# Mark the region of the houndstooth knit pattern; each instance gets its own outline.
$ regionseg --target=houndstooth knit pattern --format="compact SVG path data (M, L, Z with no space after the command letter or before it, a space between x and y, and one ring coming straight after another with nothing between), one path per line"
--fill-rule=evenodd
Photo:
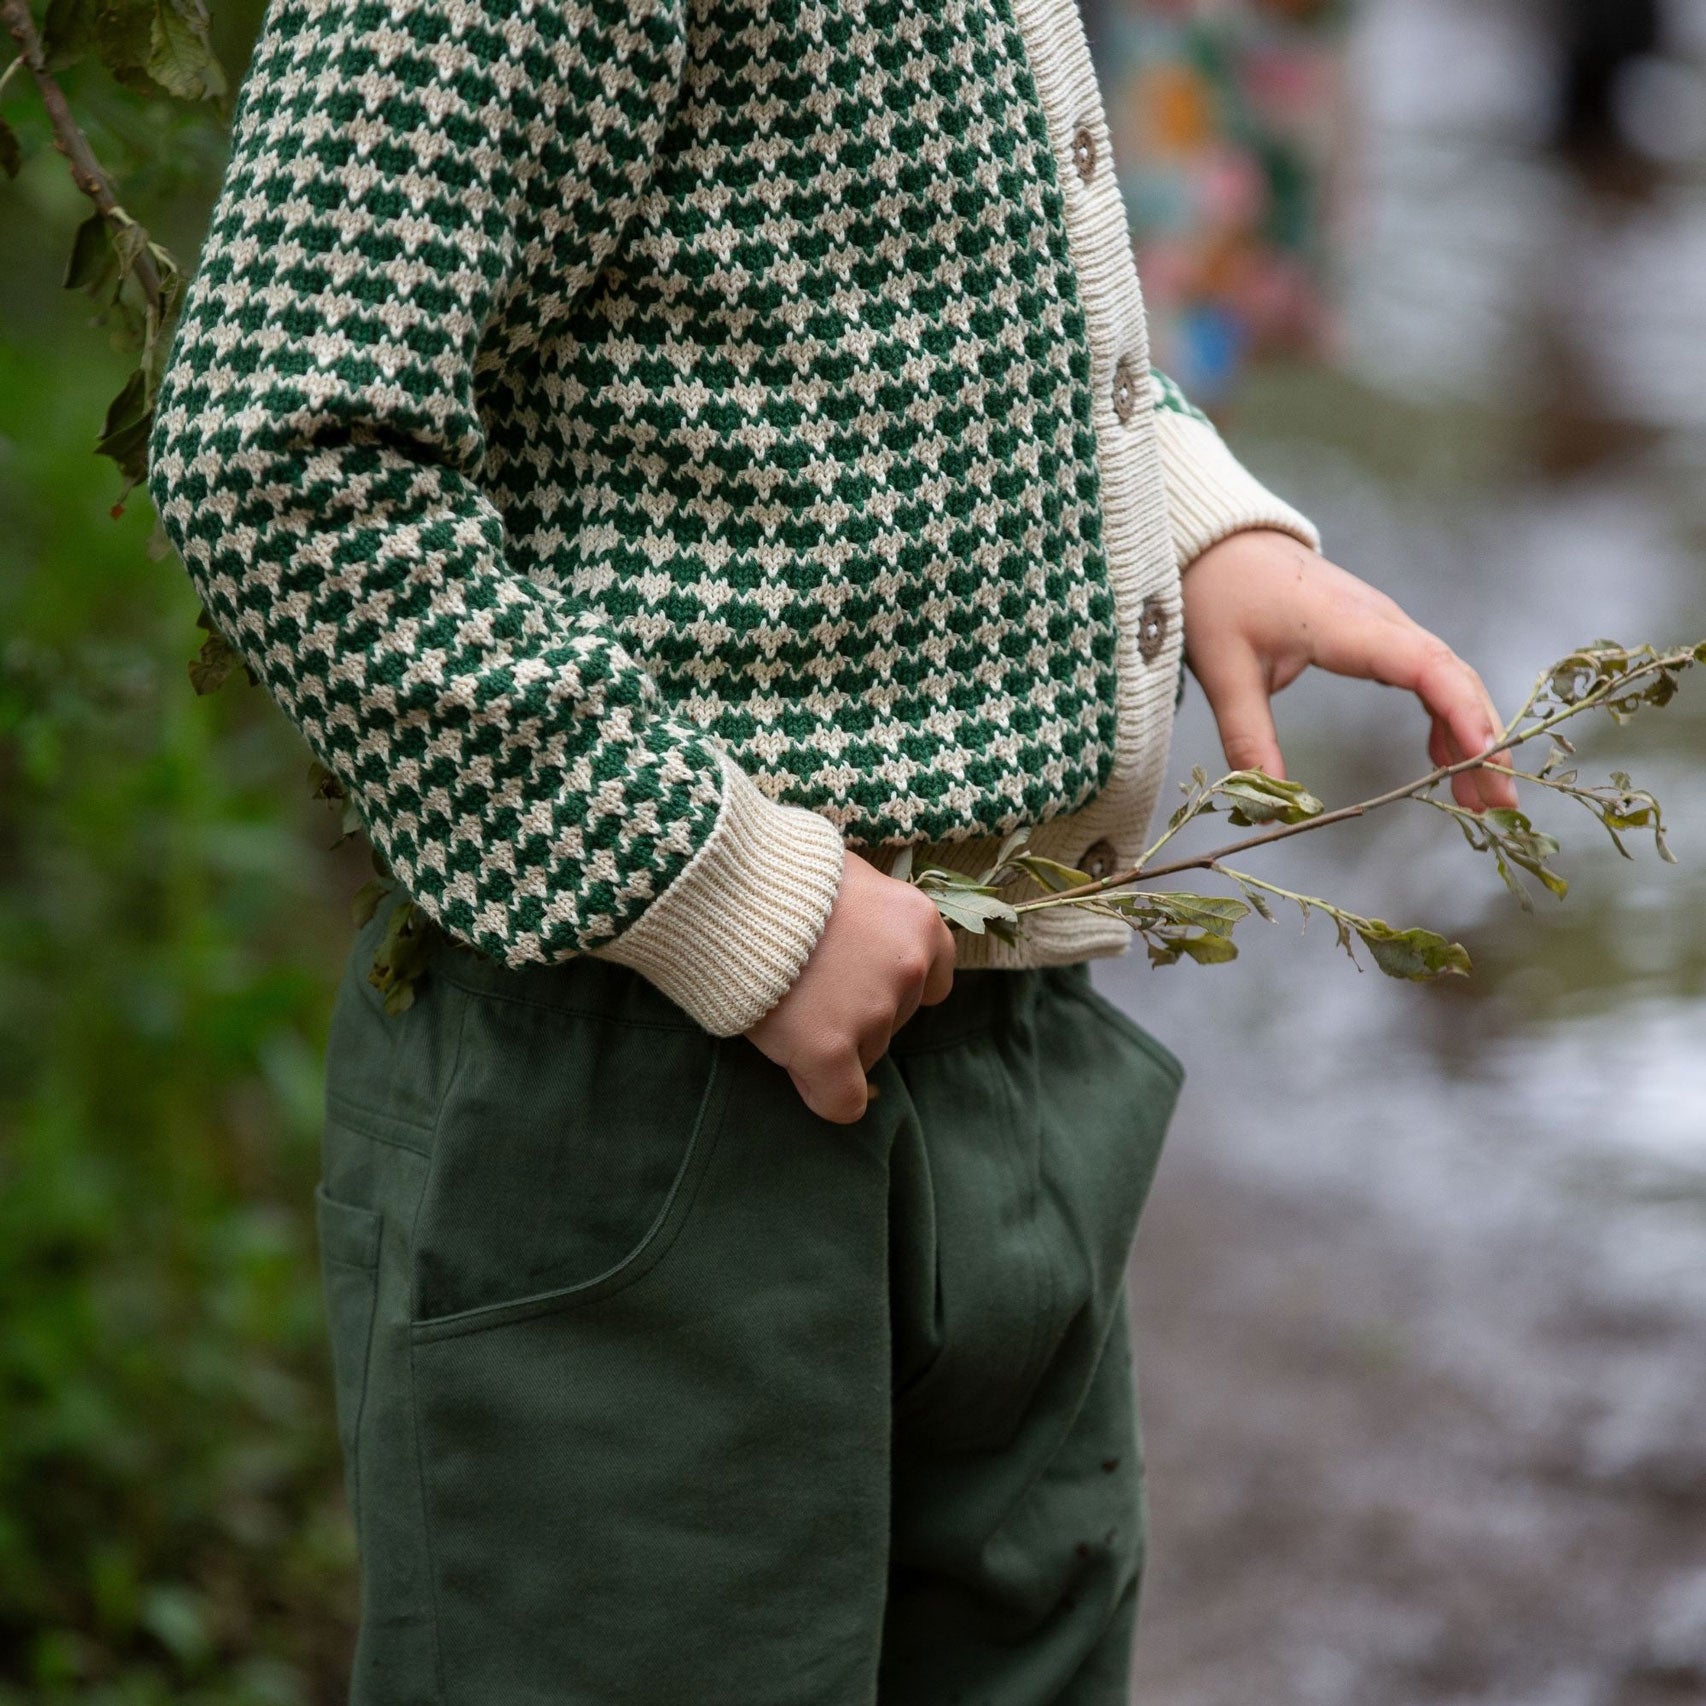
M162 382L149 485L204 603L326 765L347 784L374 842L407 888L456 936L513 965L620 946L659 980L694 940L638 929L664 895L702 894L693 915L703 952L759 955L746 986L728 1003L701 970L689 1005L715 1029L743 1028L785 989L832 903L843 848L986 837L1072 812L1107 783L1115 757L1119 622L1103 540L1090 350L1051 135L1007 0L273 0L235 111L233 155Z

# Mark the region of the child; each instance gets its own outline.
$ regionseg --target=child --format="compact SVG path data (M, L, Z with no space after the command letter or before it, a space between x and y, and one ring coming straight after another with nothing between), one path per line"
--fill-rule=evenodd
M1147 357L1143 315L1099 92L1069 0L274 0L235 112L233 156L159 397L150 489L208 609L349 792L389 867L444 932L414 1008L390 1018L364 977L383 913L356 940L332 1024L319 1226L363 1599L351 1698L368 1706L816 1706L1124 1701L1143 1544L1141 1467L1126 1333L1125 1260L1182 1074L1177 1056L1091 989L1087 961L1130 945L1125 923L1069 908L1034 917L1018 946L952 933L919 890L886 874L899 850L972 871L1021 823L1039 850L1100 876L1136 862L1163 776L1182 656L1212 704L1229 763L1282 773L1268 698L1310 664L1414 689L1430 712L1435 761L1481 752L1497 725L1476 673L1382 596L1317 555L1313 526L1253 480ZM1478 768L1454 779L1464 805L1511 804L1510 780Z

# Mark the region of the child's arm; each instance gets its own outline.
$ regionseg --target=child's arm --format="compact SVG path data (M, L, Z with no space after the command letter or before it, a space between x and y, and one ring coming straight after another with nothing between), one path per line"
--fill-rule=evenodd
M159 396L149 489L208 611L356 804L374 843L409 892L449 933L514 966L595 951L637 967L715 1034L743 1032L787 990L821 933L841 882L844 843L824 815L774 802L700 728L665 708L654 682L598 611L529 574L481 477L493 458L477 399L515 384L542 329L583 290L638 205L662 119L678 96L686 48L679 4L519 8L489 0L410 8L382 0L275 0L241 95L229 167Z
M488 0L404 8L393 0L275 0L237 106L230 163L158 399L149 489L208 611L356 804L376 847L414 898L453 935L513 966L592 952L638 969L715 1035L751 1034L825 1117L853 1120L865 1110L865 1066L915 1007L946 995L955 951L950 931L927 896L851 857L827 816L772 800L720 745L665 706L655 682L598 610L530 574L485 483L494 457L477 399L515 385L543 328L584 289L635 210L685 63L684 10L676 0L522 9Z

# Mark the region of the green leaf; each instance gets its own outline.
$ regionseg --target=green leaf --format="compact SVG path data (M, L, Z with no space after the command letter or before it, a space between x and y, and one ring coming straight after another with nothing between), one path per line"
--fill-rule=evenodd
M970 889L988 888L979 875L938 866L928 865L915 872L912 880L916 886L931 888L948 887Z
M1370 919L1356 926L1357 934L1369 949L1379 968L1389 976L1413 980L1425 980L1444 975L1466 975L1471 969L1469 957L1462 945L1450 941L1434 932L1419 928L1399 930L1378 919Z
M955 888L942 892L932 892L931 897L946 920L976 934L982 934L990 920L1003 920L1017 926L1019 915L1011 905L995 896L967 889Z
M151 53L157 0L99 0L94 16L93 45L103 64L122 86L143 94L152 93L154 85L146 70Z
M1180 939L1178 946L1195 961L1202 964L1224 963L1236 959L1238 950L1232 940L1226 936L1214 934L1201 934Z
M64 70L87 54L94 44L95 0L49 0L43 23L42 36L46 68L50 73Z
M439 931L415 900L405 899L391 914L368 974L368 981L383 993L385 1011L394 1016L408 1009L415 999L414 985L426 969L432 943Z
M910 880L912 864L915 850L914 845L909 843L902 847L892 863L889 874L892 879L905 882Z
M159 0L150 30L150 50L145 66L148 75L168 93L188 101L219 98L226 90L226 78L211 48L206 10L193 0Z
M97 213L90 215L80 223L74 236L72 250L63 279L63 287L68 290L82 289L97 292L108 277L116 272L116 261L105 219Z
M1533 912L1532 899L1513 871L1501 847L1495 845L1493 852L1498 872L1525 912Z
M1234 802L1228 817L1233 824L1250 826L1276 822L1297 823L1319 815L1325 810L1323 803L1295 781L1275 778L1258 769L1248 769L1230 773L1217 784L1215 792L1229 796Z
M1201 935L1165 938L1147 941L1147 953L1151 964L1156 966L1174 964L1187 955L1200 964L1224 963L1237 958L1237 948L1230 938L1219 935Z
M1248 885L1240 884L1241 890L1257 913L1268 922L1277 922L1276 916L1267 900L1260 890Z
M1031 825L1021 825L1010 833L1001 844L994 862L979 878L980 883L986 886L990 885L1012 857L1015 851L1027 843L1033 830Z
M1090 873L1038 854L1021 854L1014 861L1037 881L1040 886L1054 893L1093 883L1097 880Z
M1158 891L1132 897L1144 902L1176 925L1187 927L1207 927L1234 923L1248 915L1250 908L1245 902L1233 897L1205 896L1179 891Z
M16 179L22 165L22 147L16 132L4 120L0 118L0 169L8 179Z

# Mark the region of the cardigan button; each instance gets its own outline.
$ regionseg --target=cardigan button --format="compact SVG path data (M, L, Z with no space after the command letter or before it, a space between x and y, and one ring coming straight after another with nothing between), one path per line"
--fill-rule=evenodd
M1073 155L1074 163L1081 179L1088 182L1093 175L1096 159L1096 146L1093 132L1088 125L1081 125L1073 137Z
M1122 422L1129 422L1137 407L1138 389L1135 363L1129 354L1121 357L1115 369L1113 389L1113 401L1117 415Z
M1161 599L1152 595L1145 599L1140 609L1138 621L1138 649L1145 662L1153 661L1163 648L1167 632L1168 620L1167 608Z
M1117 850L1111 842L1104 838L1096 840L1084 852L1078 862L1077 868L1083 871L1094 880L1100 880L1113 874L1117 867Z

